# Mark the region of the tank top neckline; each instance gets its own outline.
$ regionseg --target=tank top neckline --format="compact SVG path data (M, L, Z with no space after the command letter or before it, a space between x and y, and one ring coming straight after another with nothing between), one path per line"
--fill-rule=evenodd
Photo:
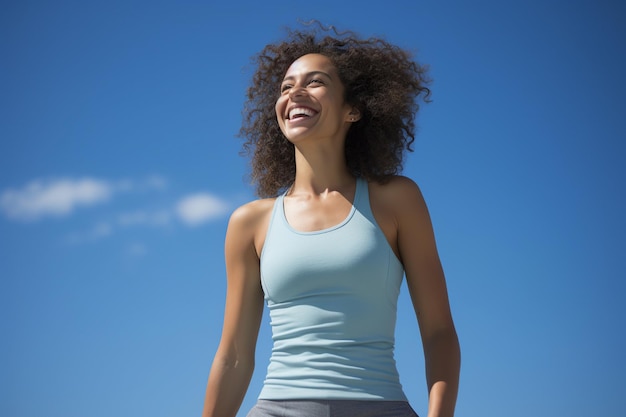
M363 192L366 191L367 183L361 178L356 178L356 187L354 196L349 213L343 220L335 225L323 229L311 231L301 231L291 226L287 219L284 208L284 198L287 192L286 192L279 196L278 206L282 223L288 230L296 234L303 235L314 235L327 233L339 229L349 223L357 210L357 204Z

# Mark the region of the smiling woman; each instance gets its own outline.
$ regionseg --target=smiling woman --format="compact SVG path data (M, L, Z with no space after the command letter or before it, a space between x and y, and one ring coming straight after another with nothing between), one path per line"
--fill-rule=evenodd
M295 74L286 74L288 70L296 60L308 54L321 54L332 62L332 69L322 67L319 73L310 74L308 90L321 86L332 76L337 78L343 90L343 98L360 113L346 135L346 161L353 174L372 180L379 180L400 173L405 150L410 150L415 136L414 120L421 99L428 100L430 95L428 84L427 67L412 60L409 53L382 39L363 40L347 32L342 36L330 36L329 32L303 31L292 31L284 42L267 45L256 57L257 69L248 92L244 111L245 117L239 134L245 139L244 148L252 158L251 179L256 183L258 195L272 198L291 185L295 177L295 156L292 142L279 139L284 137L276 117L275 108L293 83Z
M319 54L307 54L296 60L290 67L281 86L281 94L276 102L275 109L279 126L287 139L293 144L302 142L302 135L317 136L316 140L342 141L351 125L345 121L356 122L359 110L344 101L344 89L333 63L326 56Z
M258 67L250 87L241 134L246 138L245 147L252 155L252 177L262 198L236 209L230 219L225 245L228 288L222 336L210 373L203 417L234 417L241 404L254 368L255 348L265 299L270 314L274 346L258 404L248 413L248 417L325 417L342 416L379 417L416 417L400 383L394 357L394 334L400 286L405 275L424 345L429 395L429 417L449 417L454 414L460 366L460 352L429 214L417 184L400 175L405 150L410 150L414 137L414 120L419 98L428 98L426 71L404 51L380 39L362 40L350 33L342 35L312 32L291 32L287 41L266 47L257 58Z

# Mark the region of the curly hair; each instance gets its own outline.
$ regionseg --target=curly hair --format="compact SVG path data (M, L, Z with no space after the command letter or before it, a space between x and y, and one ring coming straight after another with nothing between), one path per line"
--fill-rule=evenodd
M294 145L285 138L279 126L275 112L275 103L280 94L280 85L287 70L294 61L306 54L315 53L328 57L337 69L340 79L344 86L346 102L360 110L362 118L350 127L346 137L345 152L347 167L353 175L372 181L383 181L401 172L405 151L412 151L412 145L415 139L415 116L419 108L418 100L429 101L431 91L428 87L427 67L419 64L413 60L410 53L379 38L360 39L352 32L339 32L332 27L328 28L320 26L309 31L287 30L287 39L279 43L267 45L253 60L256 68L243 110L243 123L238 135L245 139L242 153L252 156L250 178L256 185L256 192L261 197L274 197L291 185L295 178L295 156Z

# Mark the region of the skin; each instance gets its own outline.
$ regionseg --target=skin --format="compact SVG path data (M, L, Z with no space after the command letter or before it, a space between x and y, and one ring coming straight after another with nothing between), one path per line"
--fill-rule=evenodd
M296 155L296 175L294 183L284 199L285 214L290 225L297 230L312 231L331 227L346 218L351 208L357 183L346 167L344 152L345 135L351 124L359 119L360 111L343 101L343 86L331 61L323 55L309 54L297 59L287 71L276 106L277 119L286 138L294 144ZM460 349L450 309L444 274L440 261L428 209L418 186L409 178L398 176L383 184L369 183L371 209L391 247L404 265L408 287L419 325L424 350L426 374L429 396L428 417L453 417L458 387L460 364ZM225 243L225 256L228 288L221 341L215 355L208 382L203 417L235 417L247 390L254 367L254 356L264 302L260 281L260 256L275 199L262 199L244 205L233 213L229 222ZM288 118L289 110L294 107L306 108L310 118Z

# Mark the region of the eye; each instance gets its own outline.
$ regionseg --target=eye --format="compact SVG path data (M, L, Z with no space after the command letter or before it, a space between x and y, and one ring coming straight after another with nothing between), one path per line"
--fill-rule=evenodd
M324 82L322 80L318 79L312 79L308 82L309 86L311 84L324 85Z
M281 84L280 92L283 93L290 89L293 86L290 84L283 84L282 86Z

